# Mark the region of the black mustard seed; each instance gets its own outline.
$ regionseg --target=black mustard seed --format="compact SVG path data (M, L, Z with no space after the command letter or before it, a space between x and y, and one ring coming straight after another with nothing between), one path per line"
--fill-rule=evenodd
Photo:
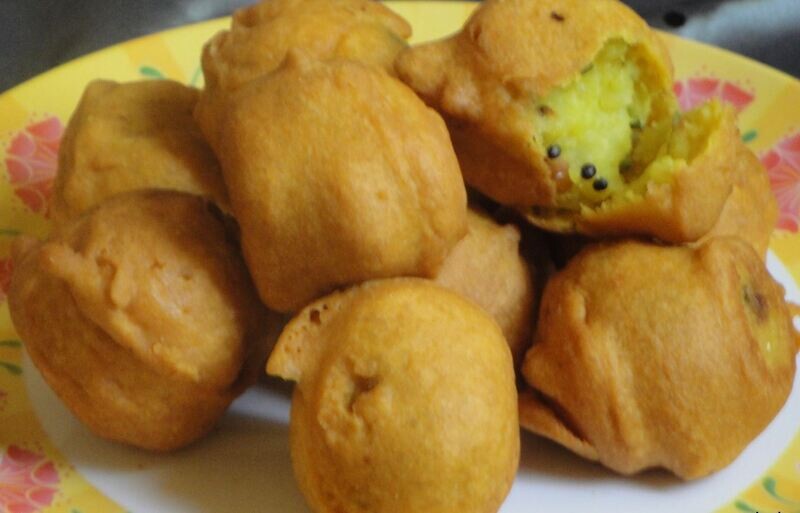
M593 184L593 188L597 191L601 191L606 189L608 187L608 183L606 179L602 177L601 177L597 179L596 179Z
M592 163L587 163L582 166L581 170L581 174L582 178L587 179L591 179L596 175L597 171L596 167Z

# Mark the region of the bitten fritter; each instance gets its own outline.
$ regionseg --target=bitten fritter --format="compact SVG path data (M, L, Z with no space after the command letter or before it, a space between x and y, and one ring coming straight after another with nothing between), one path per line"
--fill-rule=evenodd
M99 80L88 85L76 110L68 123L59 151L59 167L54 186L51 218L58 224L68 221L113 195L131 190L153 188L177 190L196 194L211 199L223 210L229 210L226 190L215 156L204 140L192 116L198 97L198 91L173 81L157 80L119 84L114 82Z
M725 237L712 239L696 248L659 246L631 241L588 246L548 283L544 292L536 337L523 365L522 374L531 390L520 398L521 425L617 471L628 475L650 467L664 467L686 480L701 477L727 466L768 425L787 399L794 379L797 339L781 286L771 278L758 254L743 240Z
M713 228L700 242L704 241L712 237L725 236L736 236L750 243L762 257L766 257L771 235L775 228L778 214L777 204L772 190L767 172L759 159L744 143L739 143L734 171L734 185L717 222Z
M293 52L281 69L247 85L234 97L224 123L219 154L236 218L240 225L244 254L263 301L272 309L283 312L294 311L338 287L378 278L401 276L434 277L449 251L466 232L466 192L445 125L437 114L423 104L409 88L380 70L352 61L315 61Z
M436 283L458 293L474 302L492 316L501 328L511 350L515 362L520 362L525 351L530 344L535 292L534 274L525 258L520 254L520 230L512 224L499 225L483 212L471 207L467 215L468 233L449 253L435 279Z
M730 191L734 145L738 138L733 111L715 101L682 116L672 90L672 64L662 43L642 19L618 0L488 0L479 7L459 33L447 39L402 51L395 65L400 77L446 117L466 182L500 203L521 209L532 223L551 231L578 232L595 236L628 234L651 235L670 242L695 241L712 228Z
M358 60L392 72L395 56L407 46L406 40L411 34L411 27L405 20L380 3L370 0L263 0L258 3L234 12L230 30L218 33L204 47L202 59L205 87L196 112L197 120L212 145L217 138L218 110L226 95L233 93L246 83L279 67L290 49L297 48L319 59L337 58Z
M266 359L270 316L261 305L236 244L231 239L215 207L197 196L173 191L139 191L113 197L85 215L56 229L47 241L39 244L29 240L19 248L9 295L10 314L32 360L50 386L79 419L98 436L152 450L165 451L183 447L207 433L230 404L257 376Z
M518 464L520 443L514 373L511 354L496 323L476 305L424 279L398 279L370 282L320 300L301 311L282 334L267 366L268 373L297 382L292 403L290 430L291 453L296 478L312 509L319 513L412 513L496 513L511 487Z

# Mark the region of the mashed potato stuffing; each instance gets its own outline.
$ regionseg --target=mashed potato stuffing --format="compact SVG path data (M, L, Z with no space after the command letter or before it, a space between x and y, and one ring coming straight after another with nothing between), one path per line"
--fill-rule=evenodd
M604 208L611 207L621 200L633 201L639 199L650 183L668 183L675 171L689 164L701 151L722 116L722 107L714 101L684 115L672 109L664 109L654 104L672 99L653 96L638 48L616 38L606 44L592 63L583 70L578 78L566 86L558 88L537 103L534 121L534 138L547 158L558 186L558 203L561 208L576 210L583 206L595 208L612 198ZM662 114L672 111L672 115Z
M652 100L647 88L641 80L641 71L629 54L635 51L621 40L614 40L605 46L592 65L588 66L574 82L549 94L537 107L535 140L542 142L542 153L547 155L554 167L560 192L567 192L562 200L574 205L578 201L596 203L621 190L625 184L620 169L628 166L633 144L649 117Z

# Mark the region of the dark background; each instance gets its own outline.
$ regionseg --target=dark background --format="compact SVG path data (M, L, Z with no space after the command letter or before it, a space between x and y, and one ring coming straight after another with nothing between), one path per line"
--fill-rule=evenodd
M237 0L0 0L0 92L52 67L76 57L127 39L181 25L226 15L237 7L255 1ZM730 49L800 77L800 0L628 0L626 1L654 26L687 37Z

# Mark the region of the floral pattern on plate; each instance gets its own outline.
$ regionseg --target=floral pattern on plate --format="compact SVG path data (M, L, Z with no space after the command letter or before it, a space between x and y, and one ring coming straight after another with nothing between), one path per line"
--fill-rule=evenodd
M16 195L31 211L46 215L53 180L57 170L58 151L64 128L60 120L53 115L42 120L33 122L13 136L6 150L6 157L5 162L9 181Z
M796 233L800 224L800 131L781 141L762 156L761 160L767 171L773 192L776 198L779 210L779 216L776 228Z
M49 506L52 502L57 492L60 479L54 464L41 455L10 444L0 462L0 510L6 513L36 513Z
M731 104L738 112L742 111L754 101L756 95L731 82L709 77L692 77L674 83L674 90L677 96L681 110L688 111L704 103L714 97L719 98L724 102Z

